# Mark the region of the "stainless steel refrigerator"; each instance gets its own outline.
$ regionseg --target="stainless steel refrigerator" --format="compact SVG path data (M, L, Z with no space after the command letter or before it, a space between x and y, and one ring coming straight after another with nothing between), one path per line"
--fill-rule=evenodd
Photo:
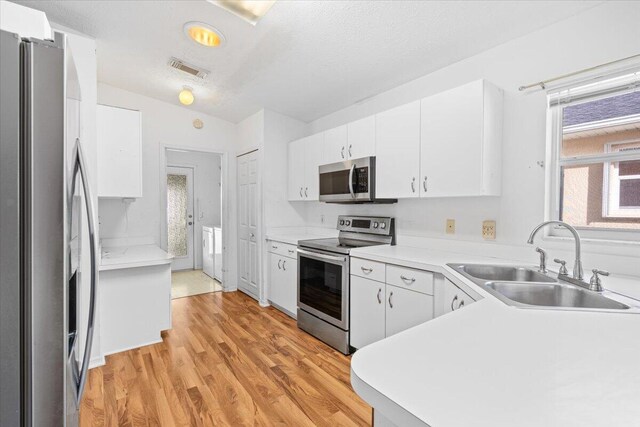
M93 333L97 271L92 202L82 152L80 117L81 94L72 55L64 35L58 33L53 41L22 39L17 35L2 31L0 37L0 426L70 426L78 424L79 404L87 377Z

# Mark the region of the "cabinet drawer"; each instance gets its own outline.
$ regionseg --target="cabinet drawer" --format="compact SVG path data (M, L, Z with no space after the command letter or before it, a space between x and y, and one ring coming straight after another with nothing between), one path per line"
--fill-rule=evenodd
M351 258L351 263L350 270L351 274L373 280L381 282L385 282L385 264L379 262L355 258Z
M283 256L293 258L297 258L297 246L285 243L269 240L267 243L267 248L268 252Z
M396 286L431 295L433 295L434 274L430 272L392 265L388 264L386 268L386 283Z

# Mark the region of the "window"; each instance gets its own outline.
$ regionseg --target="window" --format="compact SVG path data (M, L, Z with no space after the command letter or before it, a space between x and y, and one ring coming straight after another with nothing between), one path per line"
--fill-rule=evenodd
M620 240L640 240L640 73L636 72L586 85L578 85L549 94L550 117L552 121L550 206L552 219L560 219L578 228L588 237Z

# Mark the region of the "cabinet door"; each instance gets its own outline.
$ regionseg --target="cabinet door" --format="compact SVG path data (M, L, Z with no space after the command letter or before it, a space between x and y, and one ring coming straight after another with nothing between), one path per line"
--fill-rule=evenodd
M304 150L305 154L304 171L304 189L303 187L304 200L319 200L319 166L324 163L323 156L323 133L313 135L304 139Z
M399 332L427 321L433 318L433 297L428 295L389 285L386 285L386 335L387 337Z
M324 133L324 145L323 149L324 155L324 161L326 164L344 161L348 158L347 147L347 125L343 125L326 131Z
M479 80L421 100L421 179L422 197L465 196L482 194L483 115L483 81Z
M406 198L419 197L420 159L420 101L416 101L376 115L376 196L382 198Z
M375 116L371 116L349 123L347 126L347 147L346 151L349 159L354 159L371 156L375 156L375 137L376 133L375 126Z
M142 197L141 114L137 111L101 105L98 104L96 121L98 160L98 197Z
M443 310L443 314L446 314L464 307L467 306L475 301L468 295L449 280L445 279L444 283L444 287Z
M351 276L350 287L350 345L358 349L379 340L385 338L385 285L382 283L356 276Z
M282 272L281 276L283 293L282 296L282 302L281 306L291 314L295 316L297 308L297 260L286 257L282 257Z
M288 197L290 201L304 200L304 193L303 193L305 182L304 184L305 175L304 171L305 165L305 146L304 139L289 142L288 153Z
M269 259L269 295L268 299L273 303L283 307L283 299L284 292L282 276L282 258L276 254L269 253L268 257Z

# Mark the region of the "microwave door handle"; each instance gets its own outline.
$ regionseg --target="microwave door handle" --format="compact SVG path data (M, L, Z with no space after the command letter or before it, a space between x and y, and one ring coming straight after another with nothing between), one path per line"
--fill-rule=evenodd
M349 174L349 190L352 198L356 198L353 186L353 177L355 170L356 165L354 163L351 167Z
M88 373L88 367L90 359L95 321L96 301L96 292L98 271L97 266L97 252L95 230L93 201L87 175L86 164L79 139L76 139L75 154L75 159L71 197L75 192L75 187L76 177L79 172L83 187L85 199L85 206L87 214L87 222L89 231L90 263L91 268L90 281L89 311L88 315L87 334L81 369L77 385L76 403L79 405L82 397Z

